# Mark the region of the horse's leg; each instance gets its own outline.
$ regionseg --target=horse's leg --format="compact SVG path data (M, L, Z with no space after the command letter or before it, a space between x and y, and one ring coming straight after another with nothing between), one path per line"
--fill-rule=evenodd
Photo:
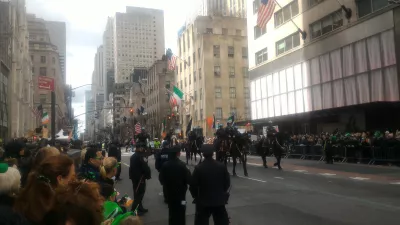
M236 156L232 154L231 155L233 162L233 168L232 172L233 176L237 176L235 169L236 167L237 161L236 160Z
M244 159L248 157L246 157L246 153L242 153L241 155L240 153L240 160L242 161L244 174L246 177L248 176L246 159Z

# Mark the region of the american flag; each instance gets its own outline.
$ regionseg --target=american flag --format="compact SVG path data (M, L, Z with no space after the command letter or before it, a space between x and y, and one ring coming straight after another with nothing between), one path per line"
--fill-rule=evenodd
M176 65L176 61L177 57L173 55L168 59L168 69L172 71L175 70Z
M42 115L43 108L41 104L36 108L33 108L32 111L36 117L41 117Z
M171 107L177 106L178 105L177 102L176 98L172 95L171 94L169 101Z
M135 133L137 134L141 133L141 126L139 122L137 124L136 122L135 129Z
M257 26L261 28L265 27L268 22L271 18L274 12L275 7L276 3L275 0L261 0L261 4L258 10L257 22Z

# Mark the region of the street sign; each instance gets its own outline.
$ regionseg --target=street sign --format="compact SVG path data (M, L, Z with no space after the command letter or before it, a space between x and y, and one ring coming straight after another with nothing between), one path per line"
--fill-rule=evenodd
M54 79L49 77L43 76L38 76L38 88L41 90L45 90L54 91Z

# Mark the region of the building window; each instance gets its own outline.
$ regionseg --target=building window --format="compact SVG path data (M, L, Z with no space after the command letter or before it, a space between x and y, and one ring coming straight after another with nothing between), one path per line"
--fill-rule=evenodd
M214 66L214 75L216 76L220 76L221 74L220 70L220 66Z
M228 33L228 29L224 28L222 28L222 33L223 35L227 35Z
M241 30L237 29L236 30L236 34L237 36L241 36L241 32L242 34Z
M193 53L193 65L196 61L196 55L197 54Z
M233 58L234 56L234 47L232 46L228 46L228 56L229 58Z
M186 88L187 86L187 78L185 76L184 82Z
M199 69L199 80L203 79L202 78L202 71L200 67Z
M189 76L189 85L191 85L191 74L189 74L188 78Z
M203 120L203 109L200 109L200 120Z
M244 78L248 78L249 76L248 71L248 67L242 67L242 73Z
M198 58L200 61L201 52L200 48L198 48Z
M220 119L218 120L222 119L222 108L218 107L217 109L216 107L216 111L215 115L216 119Z
M46 63L46 56L41 56L41 63Z
M220 46L218 45L214 45L213 48L213 53L214 57L219 58L220 58Z
M202 100L203 92L202 90L204 89L200 88L199 94L200 100Z
M250 91L249 87L244 87L244 98L246 99L250 99Z
M181 73L182 71L182 64L180 62L179 69Z
M190 59L190 56L189 55L187 62L187 63L189 67L191 63Z
M196 81L196 71L193 71L193 79L195 83Z
M253 3L253 14L255 14L259 11L258 10L260 4L260 0L254 0Z
M32 75L34 75L35 69L36 68L32 67Z
M235 77L235 67L231 66L229 68L229 76L231 77Z
M236 88L234 87L230 87L229 92L230 98L234 99L235 97L236 99Z
M256 66L257 65L258 65L268 60L268 49L266 48L263 49L255 53Z
M343 26L343 18L342 9L339 10L315 22L310 25L311 34L311 38L313 39L330 32L334 30Z
M196 121L198 121L198 113L196 109L195 111L195 116L194 114L195 120Z
M182 79L180 82L180 87L183 88Z
M47 68L45 67L40 67L39 75L42 76L47 76Z
M295 0L285 6L280 10L275 13L275 27L277 27L288 21L293 17L297 15L299 12L298 0Z
M324 1L325 0L308 0L309 2L309 6L311 7L320 3Z
M247 59L248 57L248 48L246 47L242 47L242 57L243 59Z
M194 101L197 101L197 91L194 91Z
M53 68L52 70L52 74L55 78L56 74L56 69Z
M209 34L213 34L213 29L211 28L206 28L206 33Z
M56 60L55 61L55 57L52 57L52 63L55 64Z
M277 42L276 43L276 55L279 55L292 49L300 45L300 37L299 32L297 32Z
M266 27L266 26L262 28L261 28L257 26L255 26L254 29L254 39L256 39L260 37L265 34L267 30Z
M39 100L41 104L45 104L47 100L47 95L45 94L40 94L39 99Z
M359 18L363 17L367 15L383 8L388 5L388 1L386 0L356 0L358 14Z
M221 87L215 87L215 98L222 98L222 91Z
M31 61L34 62L34 55L31 55Z

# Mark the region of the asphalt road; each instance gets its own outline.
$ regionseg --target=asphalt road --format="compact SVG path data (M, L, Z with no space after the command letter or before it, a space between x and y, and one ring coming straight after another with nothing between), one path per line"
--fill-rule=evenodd
M398 225L400 220L400 168L393 168L343 164L327 165L321 162L292 159L286 159L282 161L283 172L273 168L264 169L260 166L261 160L257 157L249 157L249 163L248 167L249 177L242 177L243 173L240 163L237 169L238 177L231 177L232 185L231 198L227 208L233 225L302 225L329 225L372 224ZM158 180L158 173L154 168L154 159L150 156L149 163L152 169L152 179L148 181L146 193L144 200L144 206L149 209L149 213L142 217L146 225L168 225L168 210L160 194L162 190ZM128 177L128 170L130 154L124 153L122 159L122 181L118 182L117 189L122 194L126 193L133 197L132 185ZM194 224L194 207L191 196L187 192L187 224ZM269 159L269 164L273 164L273 159ZM188 165L192 172L194 166ZM228 169L231 171L231 164ZM212 218L209 223L212 225Z

